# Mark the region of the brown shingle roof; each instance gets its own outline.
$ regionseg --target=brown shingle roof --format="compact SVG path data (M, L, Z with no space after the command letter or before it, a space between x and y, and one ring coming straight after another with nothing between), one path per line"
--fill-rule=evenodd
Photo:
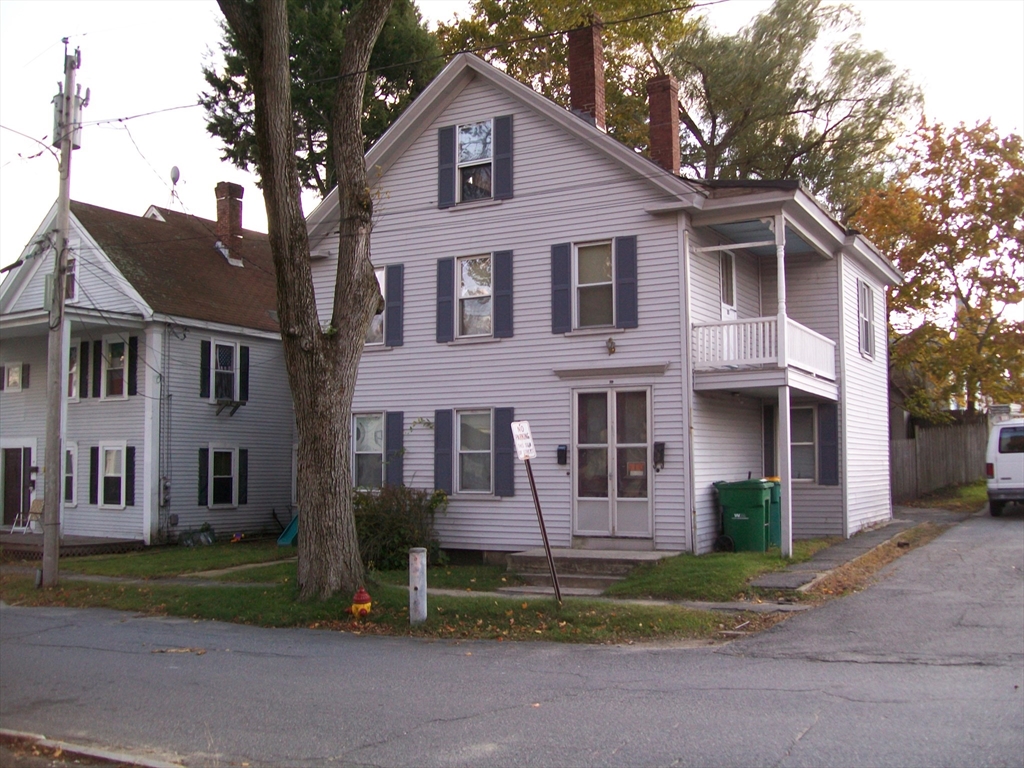
M73 214L119 270L155 312L273 332L280 330L276 321L276 281L267 234L242 229L242 238L232 245L231 256L243 260L243 267L231 266L216 248L215 222L162 208L156 209L166 221L127 214L84 203L71 202Z

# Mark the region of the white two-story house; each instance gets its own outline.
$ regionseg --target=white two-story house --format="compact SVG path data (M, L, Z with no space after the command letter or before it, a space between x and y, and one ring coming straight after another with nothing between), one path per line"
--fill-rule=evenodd
M528 420L539 455L531 464L553 546L708 552L720 533L714 481L781 476L784 551L794 537L845 536L890 517L885 291L902 277L864 237L843 227L797 182L698 183L679 177L677 86L668 76L651 81L651 161L613 139L604 131L603 64L598 33L588 28L570 34L573 111L567 111L472 55L457 56L368 153L366 160L376 194L372 255L387 306L367 337L354 402L353 475L362 486L396 483L446 490L451 504L436 523L444 547L500 552L536 546L541 538L524 467L515 458L509 422ZM326 320L333 297L338 209L334 192L308 217L317 298Z
M72 201L64 350L66 388L62 404L64 456L55 460L45 455L49 284L54 265L55 205L0 286L0 444L2 448L3 524L10 527L43 492L43 472L62 472L61 534L136 540L154 544L208 524L219 534L279 531L290 517L294 423L277 322L274 268L266 235L242 228L242 187L224 182L217 186L218 218L216 222L153 206L141 217Z

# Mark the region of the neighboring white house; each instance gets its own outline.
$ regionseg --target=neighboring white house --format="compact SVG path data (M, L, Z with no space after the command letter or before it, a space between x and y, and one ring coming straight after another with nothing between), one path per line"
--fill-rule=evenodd
M394 482L449 491L451 504L436 522L443 547L511 552L539 544L540 537L524 467L515 460L509 422L528 420L539 455L532 463L549 536L555 546L710 551L720 530L713 482L782 475L784 546L791 536L847 535L891 517L888 461L885 290L902 277L864 237L839 225L797 182L698 183L679 178L677 90L668 76L651 81L652 162L605 134L602 59L597 35L587 28L570 34L573 111L567 111L472 55L457 56L366 155L377 199L372 253L388 308L371 331L362 357L354 403L353 474L363 486ZM336 267L338 206L336 190L308 217L317 299L324 319L329 315Z
M2 448L3 522L6 527L43 492L43 471L62 471L62 533L157 542L210 523L218 533L280 531L274 515L287 524L292 496L293 415L276 316L274 268L266 235L242 229L242 187L222 182L217 186L218 220L214 222L153 206L141 217L76 202L71 203L69 282L66 305L64 417L67 448L62 462L44 456L48 319L47 288L54 261L55 205L0 287L0 363L4 387L0 395L0 444Z

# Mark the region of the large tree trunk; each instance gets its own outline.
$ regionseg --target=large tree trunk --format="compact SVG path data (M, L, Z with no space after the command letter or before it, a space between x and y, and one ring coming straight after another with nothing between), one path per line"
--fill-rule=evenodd
M255 133L277 281L278 312L298 434L299 565L298 576L301 598L328 597L337 591L352 592L363 584L363 573L352 510L349 447L353 390L367 326L382 302L368 254L372 208L365 177L361 124L362 100L369 55L388 14L392 0L365 0L354 12L349 23L339 71L338 97L333 129L341 208L338 268L333 316L328 327L320 327L310 269L308 236L301 204L290 93L289 36L286 0L218 0L229 25L237 35L255 98Z

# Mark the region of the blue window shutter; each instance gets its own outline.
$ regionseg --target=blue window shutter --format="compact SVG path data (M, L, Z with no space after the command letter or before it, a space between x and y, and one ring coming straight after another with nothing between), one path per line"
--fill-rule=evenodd
M437 343L446 343L454 340L454 292L455 266L453 258L438 259L437 270L437 298L436 339Z
M818 405L818 446L819 457L818 485L839 485L838 409L836 403L823 403Z
M513 119L511 115L493 118L493 199L509 199L513 197L513 135L512 131Z
M638 327L637 268L637 236L615 237L614 246L615 263L614 268L615 273L616 317L616 327L622 329Z
M514 419L514 408L494 408L494 491L496 496L503 497L514 496L515 454L514 441L511 428L511 424Z
M28 389L30 385L30 364L24 363L21 370L21 385L22 389Z
M102 387L102 371L103 349L103 343L101 339L93 342L93 362L92 381L93 397L97 398L101 397Z
M90 345L88 341L83 341L80 346L79 359L79 394L80 398L89 398L89 366L90 362L89 355L89 349Z
M98 504L99 468L99 446L90 447L90 462L89 485L89 503L94 505Z
M453 484L453 410L436 410L434 422L434 488L452 494Z
M135 464L136 454L136 450L134 446L128 446L126 449L125 462L125 506L135 506L135 490L136 468Z
M209 455L209 448L200 448L198 452L198 475L197 479L198 497L198 505L203 506L208 506Z
M384 480L386 485L398 486L403 485L404 477L403 457L404 419L404 412L388 411L385 415L385 459L386 463Z
M776 449L775 408L769 404L763 407L763 472L765 477L777 476L775 455Z
M453 206L456 201L456 126L448 126L438 129L438 208L445 208Z
M239 400L242 402L247 402L249 398L249 354L250 350L249 346L243 345L239 345Z
M127 364L128 370L127 374L128 380L128 395L131 396L137 395L138 391L138 336L130 336L128 340L128 357Z
M513 251L501 251L493 254L492 259L494 318L493 336L497 338L508 338L513 336Z
M572 291L571 268L571 243L551 245L551 311L552 333L569 333L572 329L572 308L571 295Z
M27 515L31 508L31 493L32 487L31 482L32 465L32 449L28 447L23 449L22 458L22 513Z
M238 504L241 505L247 504L248 463L248 449L238 449Z
M200 398L210 398L210 373L211 351L211 342L205 339L201 344L200 377Z
M385 345L391 347L403 346L403 331L404 269L402 264L387 265L385 283L386 287L385 306Z
M3 391L5 387L6 377L6 369L4 366L0 366L0 391Z

